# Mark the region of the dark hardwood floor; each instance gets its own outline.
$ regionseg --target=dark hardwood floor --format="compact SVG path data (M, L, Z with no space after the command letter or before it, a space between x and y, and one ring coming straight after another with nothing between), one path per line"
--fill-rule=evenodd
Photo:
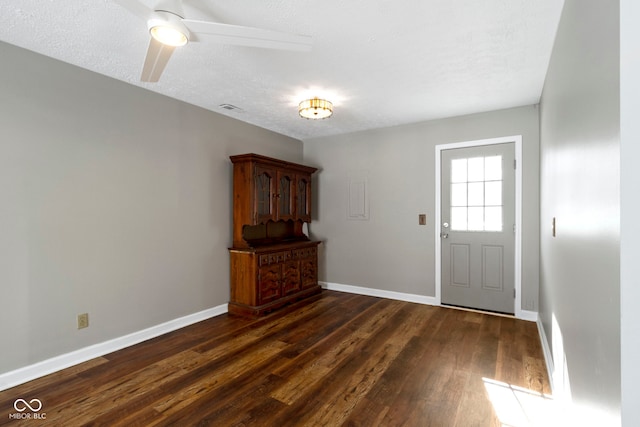
M329 291L325 291L312 303L287 307L262 319L252 320L222 315L13 388L0 393L0 425L59 426L101 425L108 426L186 426L190 425L245 426L469 426L534 425L550 388L535 323L510 318ZM45 420L17 420L8 418L16 398L40 399Z

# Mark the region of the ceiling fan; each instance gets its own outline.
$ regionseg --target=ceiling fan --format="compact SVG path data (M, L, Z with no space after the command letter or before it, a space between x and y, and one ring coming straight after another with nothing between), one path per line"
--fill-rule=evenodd
M207 39L226 44L265 48L299 51L309 51L311 47L311 37L268 30L264 29L197 20L185 19L181 0L160 1L154 10L136 0L113 0L118 4L135 15L147 21L147 26L151 36L141 76L141 82L157 82L161 75L175 47L186 45L189 41L198 41L197 34L207 34Z

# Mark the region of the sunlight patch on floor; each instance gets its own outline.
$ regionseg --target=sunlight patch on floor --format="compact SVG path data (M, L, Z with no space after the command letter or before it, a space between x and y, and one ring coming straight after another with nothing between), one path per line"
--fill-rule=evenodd
M503 426L515 427L532 426L552 426L557 425L558 415L555 404L551 396L540 393L524 388L512 385L491 379L482 378L489 398L500 421Z

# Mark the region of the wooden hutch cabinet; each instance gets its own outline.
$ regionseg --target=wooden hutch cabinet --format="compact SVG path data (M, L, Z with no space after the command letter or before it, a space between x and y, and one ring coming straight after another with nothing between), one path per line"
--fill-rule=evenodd
M311 177L316 168L283 161L255 154L245 154L230 157L234 167L233 192L233 246L230 250L231 266L231 295L229 306L229 313L247 316L259 316L288 303L320 293L321 289L317 280L317 247L320 242L310 241L303 231L304 222L311 222Z

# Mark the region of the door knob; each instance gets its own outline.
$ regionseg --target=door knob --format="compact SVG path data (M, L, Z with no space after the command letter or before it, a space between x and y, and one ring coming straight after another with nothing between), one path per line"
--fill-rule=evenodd
M441 238L446 239L448 238L448 233L441 232L440 235Z
M448 222L444 222L443 225L444 228L448 228L449 227L449 223Z

